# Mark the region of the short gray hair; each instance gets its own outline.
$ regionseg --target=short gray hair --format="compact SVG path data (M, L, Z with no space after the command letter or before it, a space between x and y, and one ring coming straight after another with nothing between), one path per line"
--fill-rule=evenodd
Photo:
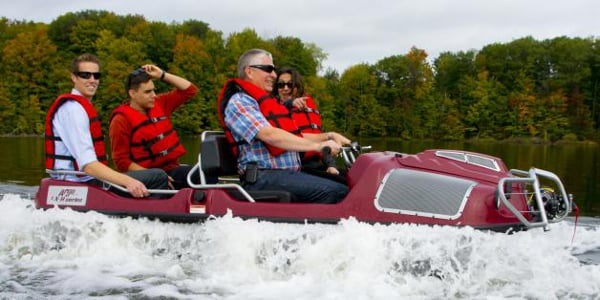
M237 67L238 77L244 80L246 76L245 73L245 67L258 63L258 57L264 56L268 57L272 59L272 54L265 50L256 48L247 51L241 55L238 61Z

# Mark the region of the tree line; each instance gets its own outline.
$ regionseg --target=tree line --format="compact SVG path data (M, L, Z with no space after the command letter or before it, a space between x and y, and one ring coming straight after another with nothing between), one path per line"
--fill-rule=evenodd
M153 63L168 71L187 78L199 87L198 94L174 114L172 123L182 135L195 135L210 129L220 129L216 105L218 94L225 80L236 76L237 58L249 48L262 48L271 52L278 67L294 67L303 74L308 91L318 103L326 129L343 132L350 137L399 137L406 139L458 140L476 138L489 138L499 140L521 138L553 142L560 140L593 140L599 138L600 44L594 37L578 38L560 37L539 41L527 36L508 43L494 43L477 50L446 52L431 60L425 50L414 47L407 53L385 57L373 64L364 63L351 66L342 72L332 69L322 70L322 63L328 56L319 46L288 35L263 39L251 28L224 36L222 32L210 28L209 24L196 20L173 23L150 21L139 15L119 15L106 11L89 10L62 14L49 24L0 18L0 135L44 134L45 112L56 97L72 88L68 68L74 56L87 52L96 54L101 60L102 81L93 102L105 122L114 107L127 100L122 82L128 73L145 63ZM157 81L158 91L166 91L169 87Z

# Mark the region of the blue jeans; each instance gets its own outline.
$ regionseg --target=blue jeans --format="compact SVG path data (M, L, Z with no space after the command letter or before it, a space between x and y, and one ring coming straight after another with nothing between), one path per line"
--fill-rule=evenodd
M244 187L248 190L282 190L290 192L294 196L298 202L326 204L334 204L340 202L345 197L348 192L348 187L337 182L327 179L304 173L287 170L259 170L256 182L252 184L244 183Z

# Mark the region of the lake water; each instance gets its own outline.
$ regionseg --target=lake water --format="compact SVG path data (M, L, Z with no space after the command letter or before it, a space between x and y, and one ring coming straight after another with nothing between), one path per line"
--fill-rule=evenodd
M574 195L574 199L584 216L600 216L600 149L599 145L581 144L551 145L482 143L434 142L414 142L383 140L365 140L360 143L371 145L377 150L388 150L406 153L414 153L427 149L439 148L452 149L459 149L478 152L502 158L508 167L527 170L531 167L541 168L555 173L561 178L567 192ZM40 178L46 176L44 169L44 152L43 139L36 137L26 137L10 138L0 137L0 193L26 187L38 186ZM188 138L182 141L188 152L182 159L184 163L195 164L200 147L199 138Z
M534 166L554 172L561 177L568 193L573 193L584 215L575 229L573 219L550 226L550 232L537 229L509 235L459 228L406 225L372 225L346 219L336 225L308 224L277 224L227 217L215 219L199 224L171 224L143 219L115 218L91 212L85 213L54 209L45 211L35 209L30 199L43 172L43 141L38 138L0 138L0 211L4 212L0 220L0 299L508 299L600 299L600 222L598 206L598 189L599 155L597 147L580 145L552 146L526 145L493 145L409 143L384 141L370 142L376 148L411 153L428 148L447 148L471 150L502 157L509 167L523 169ZM199 149L195 138L183 141L190 153L184 159L192 164Z

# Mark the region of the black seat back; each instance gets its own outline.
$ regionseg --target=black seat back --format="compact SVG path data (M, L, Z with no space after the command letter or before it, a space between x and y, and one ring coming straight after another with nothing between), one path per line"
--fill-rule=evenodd
M201 148L201 166L202 170L206 176L215 177L237 175L237 160L234 156L227 140L223 132L208 131L203 133ZM292 194L286 191L260 190L262 191L247 191L257 202L292 202L294 198ZM243 195L234 189L228 192L238 199L243 199Z
M234 156L231 150L228 142L223 132L205 132L202 141L201 148L202 170L206 175L215 177L222 176L237 175L237 160Z

